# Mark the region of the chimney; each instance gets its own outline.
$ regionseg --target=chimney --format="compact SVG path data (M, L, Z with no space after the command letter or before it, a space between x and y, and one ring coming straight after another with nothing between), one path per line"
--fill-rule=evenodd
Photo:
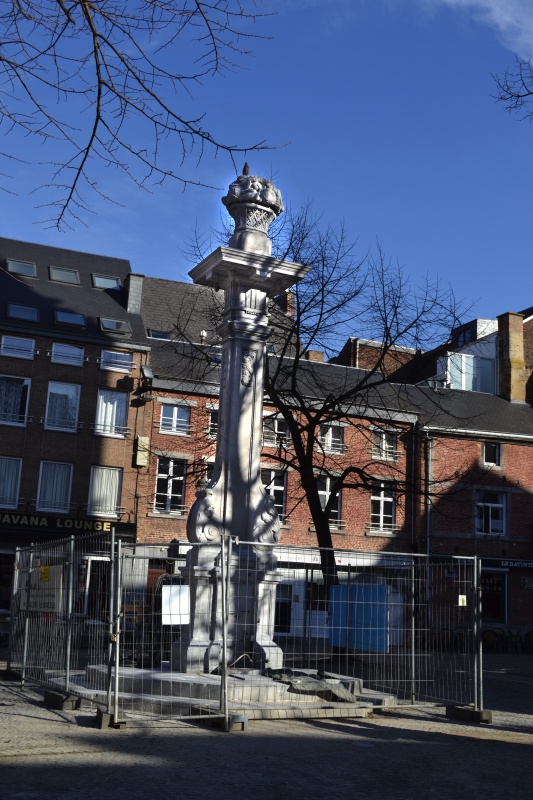
M304 355L305 359L309 361L320 362L324 362L324 352L316 350L307 350Z
M130 273L129 276L128 289L127 312L133 314L140 314L141 312L142 293L144 276L140 274Z
M525 368L523 330L523 314L508 312L498 316L498 359L499 395L510 402L525 402Z

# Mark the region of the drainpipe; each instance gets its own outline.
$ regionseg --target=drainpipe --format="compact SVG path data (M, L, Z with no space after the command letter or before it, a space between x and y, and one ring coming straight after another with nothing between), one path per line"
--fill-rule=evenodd
M418 461L417 457L418 453L418 421L416 421L412 428L412 443L411 466L411 549L414 549L416 534L416 526L417 478L417 469Z
M431 513L432 503L430 493L433 475L433 440L430 434L426 433L425 448L425 485L424 489L426 521L426 555L429 557L431 553Z

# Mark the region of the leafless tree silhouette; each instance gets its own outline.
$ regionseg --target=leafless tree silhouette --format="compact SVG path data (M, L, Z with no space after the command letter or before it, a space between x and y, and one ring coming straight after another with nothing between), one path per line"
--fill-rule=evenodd
M231 72L248 53L247 46L258 34L251 27L260 17L251 0L87 0L9 0L0 5L0 119L5 136L36 138L45 144L56 144L46 190L52 199L43 204L51 212L46 222L59 228L71 227L91 208L86 196L93 192L114 199L102 192L94 175L97 161L129 177L139 187L147 188L171 178L184 186L200 183L184 163L192 156L196 164L208 149L215 154L224 151L232 158L238 153L265 147L262 141L245 147L220 140L206 126L203 116L188 117L187 102L202 79ZM21 160L13 151L0 152L5 161ZM3 189L9 191L8 177L4 171Z

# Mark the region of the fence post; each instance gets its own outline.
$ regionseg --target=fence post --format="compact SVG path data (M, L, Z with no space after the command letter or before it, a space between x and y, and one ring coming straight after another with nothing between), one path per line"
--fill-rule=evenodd
M31 596L31 581L33 565L33 543L29 551L29 562L26 589L26 605L24 621L23 648L21 678L21 687L24 687L26 675L26 665L28 653L30 618Z
M8 644L7 671L11 672L13 661L13 645L15 637L15 624L16 618L15 609L20 614L20 570L21 552L20 548L16 548L13 573L11 594L10 615L10 631ZM18 604L15 603L18 593Z
M416 644L415 639L416 635L415 614L415 559L412 559L411 574L411 600L410 604L411 612L411 688L411 704L413 705L415 701L415 683L416 661Z
M74 556L75 536L70 537L68 580L67 609L67 631L65 649L65 692L68 693L70 680L70 665L71 655L72 633L73 596L74 586Z
M122 540L119 538L117 542L117 581L115 611L114 640L114 664L115 668L114 677L114 693L113 722L116 726L118 722L119 676L120 653L121 615L122 579L123 572L122 567Z
M226 562L226 535L223 531L221 542L221 571L220 575L221 589L222 647L221 681L220 692L220 710L224 716L224 731L229 732L229 718L227 694L228 684L227 657L227 590L228 572Z
M113 526L111 530L110 551L110 573L109 586L108 609L108 654L107 697L107 714L111 715L111 697L112 675L112 670L114 651L113 643L114 629L114 595L116 559L115 554L115 527Z
M474 583L473 624L474 666L474 705L476 711L483 711L483 684L482 661L482 638L481 634L482 606L481 569L481 559L475 555L474 560L474 572L473 579Z

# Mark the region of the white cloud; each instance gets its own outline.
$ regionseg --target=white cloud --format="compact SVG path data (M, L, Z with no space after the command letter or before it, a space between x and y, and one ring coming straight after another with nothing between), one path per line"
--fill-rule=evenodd
M475 17L485 24L495 28L503 44L519 56L525 58L533 57L533 0L417 0L428 7L446 6L473 13Z

